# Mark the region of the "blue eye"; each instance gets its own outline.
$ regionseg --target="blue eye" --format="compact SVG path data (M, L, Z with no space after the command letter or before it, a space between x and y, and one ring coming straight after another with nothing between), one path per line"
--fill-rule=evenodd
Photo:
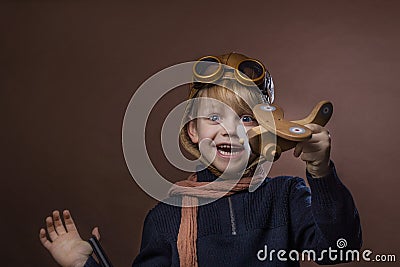
M241 117L241 120L245 123L250 123L255 121L255 120L252 116L248 115L245 115Z
M215 114L209 116L209 120L216 122L221 120L219 119L221 119L219 115Z

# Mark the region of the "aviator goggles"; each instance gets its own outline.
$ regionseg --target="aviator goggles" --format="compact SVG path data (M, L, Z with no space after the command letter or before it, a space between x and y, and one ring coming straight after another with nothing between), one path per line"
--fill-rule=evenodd
M263 64L259 61L255 59L249 58L241 54L235 53L231 53L220 56L206 56L199 59L193 66L193 76L194 80L192 89L189 98L194 97L198 91L208 84L214 84L223 79L234 79L245 86L257 86L264 96L265 95L269 104L273 103L274 97L274 85L271 76Z

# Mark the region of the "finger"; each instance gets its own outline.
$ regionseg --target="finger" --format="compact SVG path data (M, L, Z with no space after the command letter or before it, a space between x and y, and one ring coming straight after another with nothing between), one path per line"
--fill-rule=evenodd
M55 230L52 217L51 218L50 216L46 218L46 223L47 231L51 240L52 241L56 240L58 236L57 232Z
M53 222L54 220L55 229L59 235L66 233L66 230L61 220L60 214L58 210L54 210L56 211L53 211Z
M96 227L92 230L92 234L99 240L100 240L100 235L98 227Z
M319 152L324 148L322 147L321 146L319 142L317 143L315 143L304 145L302 151L303 155L305 153L314 153Z
M324 128L322 128L323 129L319 132L311 134L313 135L322 137L330 138L330 134L328 130Z
M76 225L75 224L69 211L70 210L64 210L63 213L64 220L67 232L77 231Z
M319 133L313 133L310 139L309 139L303 142L307 143L312 143L325 142L330 143L331 141L330 137L328 132L324 130L325 131L323 131Z
M45 229L41 228L39 232L39 238L42 244L46 249L50 250L52 243L48 240L46 236L46 232Z
M303 144L304 143L301 142L297 143L297 144L294 150L294 155L295 157L299 157L302 152L303 148Z
M301 158L300 156L301 160L302 160L308 163L316 163L320 162L321 158L321 156L320 156L316 153L302 153Z
M324 129L325 128L317 124L313 124L313 123L311 124L307 124L303 125L310 129L313 133L318 133L323 131Z
M306 143L303 145L303 149L302 152L305 153L317 152L330 151L331 145L330 141L328 140L322 140L318 142Z

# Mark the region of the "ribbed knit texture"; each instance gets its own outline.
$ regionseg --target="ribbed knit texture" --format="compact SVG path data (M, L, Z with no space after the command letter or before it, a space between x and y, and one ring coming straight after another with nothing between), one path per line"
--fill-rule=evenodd
M196 246L198 230L197 221L199 198L206 198L217 199L225 196L229 196L249 188L252 179L260 179L263 177L242 177L239 181L225 180L209 182L203 182L197 181L197 174L192 174L185 180L175 183L169 192L170 196L182 195L182 202L181 219L177 241L177 245L180 263L181 267L189 266L198 267L197 256L197 246Z
M300 266L297 261L280 261L276 258L260 260L256 254L266 246L269 251L283 249L288 252L293 249L300 251L304 249L314 249L317 253L329 247L337 248L336 244L337 238L345 238L347 242L347 249L359 249L362 243L361 228L358 213L350 193L337 176L333 164L331 164L331 173L325 177L313 178L307 174L310 189L306 186L303 179L295 177L283 176L272 178L267 178L258 189L253 192L243 191L208 204L198 207L197 228L197 255L198 266L227 266L231 267L256 266ZM145 218L140 251L133 264L140 267L169 266L180 267L177 245L177 240L181 216L181 208L163 203L159 203ZM198 181L212 181L217 178L206 169L197 172ZM230 198L235 224L236 234L232 235L232 224L228 198ZM338 258L335 262L325 258L317 263L324 264L331 264L341 262ZM97 266L91 257L85 266ZM169 200L180 203L182 197L173 197Z

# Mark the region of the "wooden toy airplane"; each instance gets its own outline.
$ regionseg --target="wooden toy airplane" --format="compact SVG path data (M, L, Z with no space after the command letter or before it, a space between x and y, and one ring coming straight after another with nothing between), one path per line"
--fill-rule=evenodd
M333 106L331 102L327 101L322 101L317 104L306 118L300 120L290 121L284 119L284 111L279 107L275 105L260 104L253 107L253 112L259 124L259 126L253 128L248 131L247 134L252 151L265 157L266 160L270 161L274 161L278 159L282 152L289 150L295 147L297 143L306 140L311 137L312 131L303 125L313 123L325 126L331 117L333 112Z

